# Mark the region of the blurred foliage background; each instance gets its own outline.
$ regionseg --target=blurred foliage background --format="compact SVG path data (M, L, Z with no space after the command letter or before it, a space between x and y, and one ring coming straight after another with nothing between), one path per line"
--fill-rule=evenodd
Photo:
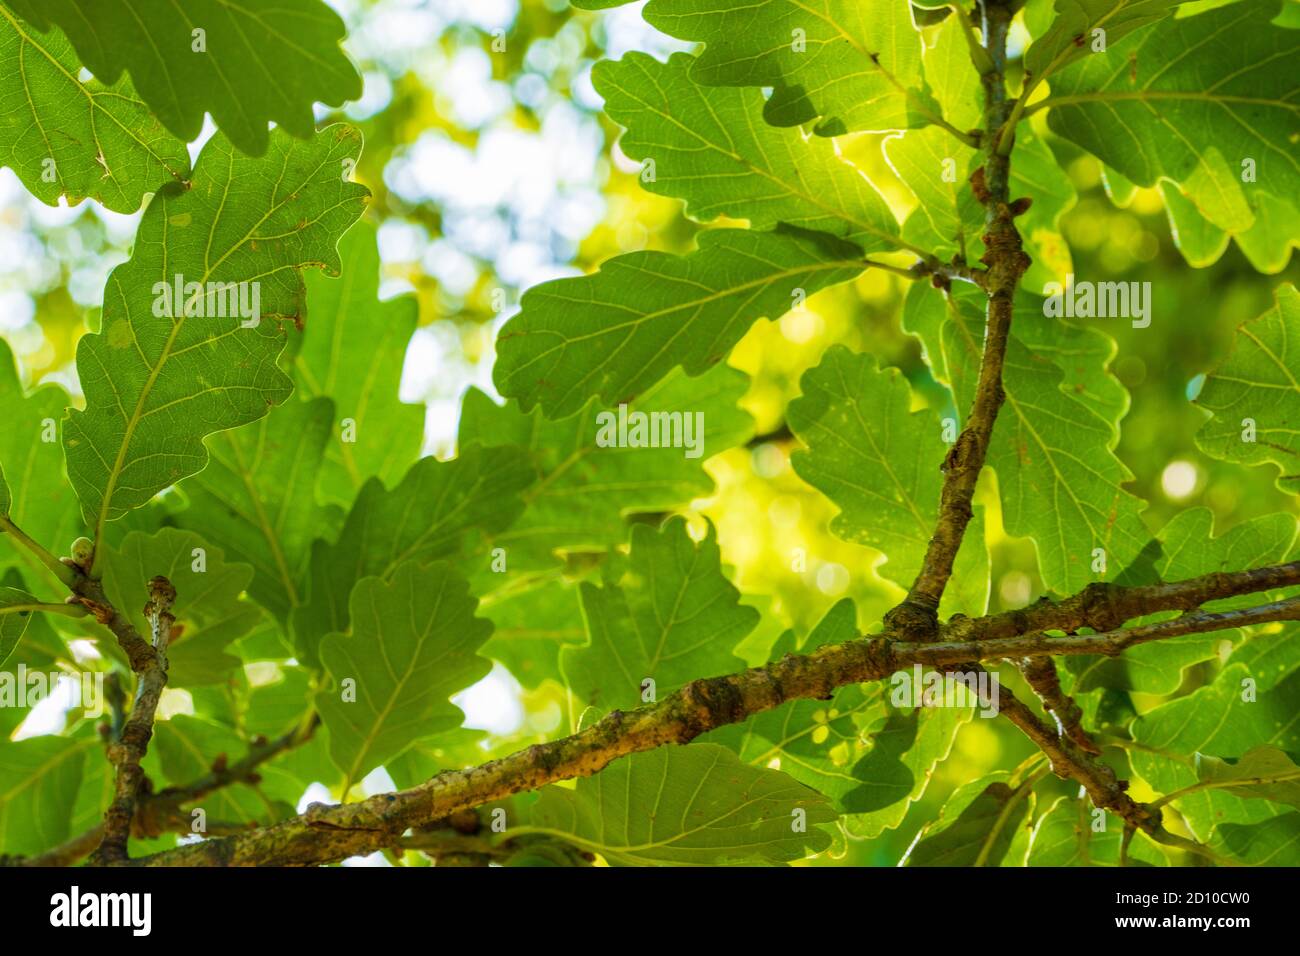
M361 127L367 144L356 177L375 193L368 215L379 227L384 297L412 290L419 296L420 324L405 361L402 400L427 404L426 452L453 455L460 397L470 384L490 392L494 336L529 285L590 270L612 255L640 249L687 250L700 226L683 217L681 203L645 193L589 80L593 62L637 48L661 57L686 46L653 30L640 18L640 3L599 14L571 10L564 0L330 0L349 25L346 48L365 76L365 96L338 113L322 109L319 120L345 119ZM1294 257L1278 275L1260 275L1232 244L1211 267L1192 268L1176 248L1160 191L1108 184L1097 162L1040 126L1079 193L1043 273L1103 274L1111 280L1152 282L1154 318L1149 328L1133 329L1124 320L1092 320L1117 342L1111 369L1132 395L1117 453L1135 476L1129 490L1148 501L1147 523L1154 532L1182 507L1204 505L1215 511L1218 533L1244 519L1297 506L1274 488L1271 468L1242 469L1203 457L1191 439L1204 417L1191 403L1203 374L1226 356L1235 326L1267 309L1277 283L1300 279ZM838 598L855 599L861 627L869 629L902 593L875 574L876 552L836 540L826 530L835 508L792 473L784 412L803 375L834 342L873 353L906 373L918 398L942 410L945 394L931 379L917 341L901 331L900 316L907 280L870 270L856 282L811 298L807 309L756 325L730 360L753 379L745 404L760 437L707 462L717 494L695 503L694 521L713 520L734 581L768 620L746 646L757 661L786 626L805 634ZM113 214L89 201L74 208L48 208L30 197L9 169L0 173L0 329L18 353L28 385L54 380L79 394L73 363L76 339L94 324L108 272L127 257L138 217ZM998 766L1013 767L1034 751L1008 724L977 720L968 723L906 824L871 842L842 839L831 853L841 862L891 865L955 786ZM553 734L563 719L560 687L525 692L501 670L461 701L495 750ZM993 565L993 610L1023 606L1041 594L1032 545L1003 534L994 496L983 493ZM860 135L842 139L842 150L884 191L901 219L915 202L884 162L880 136ZM1186 671L1186 690L1205 680L1200 666Z

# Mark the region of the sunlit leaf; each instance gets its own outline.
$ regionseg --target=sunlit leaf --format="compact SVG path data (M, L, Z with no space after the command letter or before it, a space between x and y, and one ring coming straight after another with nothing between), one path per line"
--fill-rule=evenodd
M361 95L361 78L338 46L344 34L343 20L321 0L278 0L274 5L237 5L218 0L188 0L183 7L168 0L6 0L7 5L40 30L54 23L66 33L86 67L103 82L111 84L127 71L149 108L173 134L188 142L199 134L205 111L211 113L222 131L242 152L261 155L268 147L268 120L298 137L310 137L314 126L313 102L320 101L337 106Z
M125 77L108 86L96 79L80 80L81 63L60 30L39 31L0 5L0 59L13 66L0 76L0 163L13 169L30 192L47 204L54 205L64 196L72 206L88 196L117 212L128 213L137 210L143 197L169 182L184 181L191 168L185 142L163 128Z
M623 575L600 586L584 583L580 592L590 642L585 646L564 648L561 660L562 669L580 703L605 710L636 707L644 700L651 680L655 697L667 695L693 678L731 673L742 664L731 651L757 625L757 611L739 604L739 594L721 572L719 551L712 526L703 541L692 542L683 519L674 517L660 529L638 524L632 531L630 556Z
M99 530L179 479L201 470L207 462L204 436L258 419L287 397L292 384L275 363L286 336L283 322L301 320L304 292L300 270L309 266L339 271L335 240L361 214L367 190L340 177L339 162L356 158L361 142L355 130L336 124L303 143L278 133L264 158L240 157L221 135L209 141L197 161L190 189L166 187L155 196L141 221L133 258L111 272L106 289L100 331L80 338L76 366L86 397L86 409L71 411L62 431L68 469L88 523ZM200 286L168 309L161 290L174 288L177 278ZM231 312L232 295L251 307L256 290L260 317L211 315Z
M1250 465L1272 462L1280 469L1279 484L1290 493L1300 491L1300 396L1297 375L1300 371L1300 358L1290 340L1300 326L1300 294L1292 284L1277 287L1275 305L1261 315L1242 324L1237 331L1232 353L1209 374L1196 402L1213 416L1196 435L1200 449L1218 459Z
M817 825L835 821L836 815L824 798L780 772L745 765L725 747L700 743L634 754L613 763L594 777L579 779L576 789L546 788L531 811L525 830L559 836L604 857L612 865L704 865L787 862L826 848L830 839ZM802 813L802 827L792 826Z
M476 653L491 631L490 623L474 616L477 601L469 594L468 583L444 562L426 567L408 561L398 566L387 580L363 578L351 594L351 633L330 635L320 642L319 655L334 685L318 694L315 702L331 738L331 755L347 782L357 782L371 770L401 753L418 738L459 727L464 714L448 700L452 694L471 685L488 672L491 664Z
M775 128L762 121L764 98L758 89L700 86L690 78L695 57L675 53L666 64L644 54L629 53L621 61L603 61L593 71L593 81L609 116L628 130L619 141L624 152L637 161L654 161L654 178L641 177L647 190L685 200L690 215L704 222L721 216L749 220L752 228L771 228L780 223L826 232L859 245L865 252L897 248L898 224L881 196L860 172L839 157L830 141L805 141L798 131Z
M335 542L317 540L312 548L309 599L293 613L292 624L299 660L315 664L318 644L326 634L348 630L348 601L354 584L364 576L389 577L399 564L410 561L423 564L460 554L468 537L502 531L516 519L524 507L519 493L535 479L531 464L522 450L511 446L487 449L472 445L450 462L425 457L415 464L396 488L388 491L377 478L365 483Z
M1273 0L1247 0L1188 17L1162 19L1121 39L1110 25L1105 52L1089 54L1086 46L1067 54L1078 61L1052 76L1049 121L1052 130L1088 150L1141 186L1155 186L1162 176L1172 180L1210 222L1224 230L1244 230L1253 223L1256 210L1300 193L1300 164L1293 147L1297 129L1296 72L1275 67L1300 55L1300 31L1270 24L1281 6ZM1117 0L1096 0L1137 25L1146 9L1161 17L1169 3L1122 3ZM1049 50L1070 51L1076 27L1059 32ZM1026 66L1033 71L1039 59L1030 48Z
M332 399L335 418L325 450L325 460L317 476L319 492L325 500L348 506L366 480L374 475L390 487L396 484L419 456L423 437L424 407L400 402L398 395L404 356L417 321L417 302L412 295L381 301L379 297L379 260L375 228L363 220L348 231L339 244L342 277L331 278L319 273L306 274L308 321L290 369L298 395L305 397L323 396Z
M520 313L507 323L499 337L494 379L500 391L527 411L540 404L548 418L573 415L596 395L608 406L633 400L678 365L694 377L723 359L755 320L764 317L777 318L817 290L854 278L863 268L857 247L821 233L719 229L701 233L698 250L681 257L658 252L638 252L610 259L594 274L536 285L523 296Z

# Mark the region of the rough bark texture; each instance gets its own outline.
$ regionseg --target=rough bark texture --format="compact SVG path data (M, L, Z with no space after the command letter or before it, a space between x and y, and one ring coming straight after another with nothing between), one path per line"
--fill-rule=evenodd
M171 609L176 596L176 590L165 577L157 576L149 582L150 599L144 610L152 631L152 639L142 651L138 646L144 642L128 622L122 632L114 630L124 651L128 653L137 676L135 701L119 738L109 743L107 756L115 768L115 797L105 813L102 841L92 858L93 863L103 865L124 862L127 858L127 845L136 814L137 799L145 779L141 764L152 736L156 709L167 682L167 648L174 620ZM115 621L123 616L114 609L109 619Z
M810 655L791 655L770 664L731 675L696 680L653 705L625 713L616 711L580 733L526 749L475 768L443 772L418 787L337 806L314 805L304 814L262 830L185 846L133 862L142 865L313 865L400 846L403 832L457 812L565 779L590 776L620 757L661 746L685 743L714 728L739 721L797 698L826 699L842 685L881 679L914 663L946 668L974 661L1066 654L1114 654L1136 644L1186 634L1280 620L1300 620L1300 598L1237 611L1187 614L1166 622L1093 635L1052 636L1039 631L1007 636L1003 633L1022 612L961 620L941 630L941 637L960 635L960 639L909 643L892 631L822 648ZM1159 827L1159 817L1127 797L1112 771L1045 726L1028 708L1002 689L999 709L1048 755L1054 770L1081 783L1097 805L1110 809L1165 843L1175 839ZM1188 593L1205 593L1210 580L1225 577L1212 575L1193 581L1139 588L1141 606L1150 611L1181 608ZM1290 564L1255 574L1260 590L1300 582L1300 565ZM1236 594L1243 585L1237 576L1227 576L1227 590ZM1114 606L1126 605L1125 589L1116 589ZM1210 593L1207 599L1231 595Z
M905 600L888 614L886 623L915 639L933 638L938 626L938 609L972 513L972 502L979 476L983 470L997 417L1005 398L1002 377L1016 289L1030 262L1013 219L1028 206L1010 203L1009 192L1010 159L996 152L994 132L1004 127L1011 109L1004 82L1006 36L1013 14L1010 5L990 2L983 4L983 30L989 66L981 76L985 100L984 164L972 178L972 190L985 208L984 256L980 259L987 269L978 279L988 298L984 349L974 398L963 428L943 464L944 476L938 518L920 570Z
M482 866L502 850L461 826L474 807L555 782L591 775L627 754L688 742L709 731L800 698L828 699L839 686L882 679L913 664L978 671L981 661L1012 660L1055 720L1055 728L1001 687L994 705L1047 756L1052 771L1081 785L1095 805L1125 820L1124 849L1138 828L1161 843L1209 855L1208 850L1162 829L1160 808L1169 797L1148 806L1133 800L1079 722L1079 708L1061 689L1052 658L1077 654L1116 654L1141 643L1183 635L1300 618L1300 598L1273 600L1252 608L1220 611L1202 609L1211 601L1300 585L1300 562L1133 588L1097 583L1064 600L1044 599L1025 609L973 619L959 615L940 625L937 612L972 514L972 502L1004 397L1002 375L1017 286L1030 263L1013 220L1028 207L1028 199L1012 200L1008 192L1016 123L1023 110L1006 95L1006 40L1015 5L1007 0L986 0L980 5L983 46L968 36L985 95L983 130L951 133L983 151L983 163L970 183L985 212L983 270L925 255L909 270L867 260L864 266L886 269L945 288L953 281L973 282L988 296L984 349L974 398L961 433L944 462L939 514L921 569L906 598L885 617L884 631L734 674L695 680L655 704L626 713L615 711L573 736L534 746L474 768L446 771L411 789L333 807L314 803L307 812L271 826L215 838L133 861L126 852L129 835L150 835L181 827L183 805L228 784L255 780L257 766L306 739L314 725L253 751L233 767L219 767L189 786L142 796L140 762L147 750L157 701L166 682L166 647L174 593L164 578L151 581L152 642L141 637L106 597L87 566L57 561L6 519L0 527L33 553L73 592L69 602L85 608L114 633L138 677L136 702L109 752L116 769L115 797L102 825L43 855L20 863L71 863L98 846L92 861L100 864L173 865L315 865L385 849L429 848L448 862ZM1183 612L1176 618L1124 628L1124 622L1169 610Z

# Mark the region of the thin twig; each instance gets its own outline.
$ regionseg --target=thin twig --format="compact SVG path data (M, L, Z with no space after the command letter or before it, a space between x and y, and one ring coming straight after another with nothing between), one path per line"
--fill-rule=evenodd
M310 740L319 724L319 717L314 713L301 725L271 741L254 741L247 755L235 763L213 766L208 773L186 784L139 796L131 835L138 838L153 838L170 832L191 833L192 816L184 807L220 789L240 783L255 784L260 782L259 767ZM43 867L73 865L93 852L103 841L104 827L102 823L37 856L22 858L0 858L0 866ZM205 832L208 837L229 835L250 829L250 824L223 824L209 820Z
M912 266L906 267L898 266L865 258L864 263L868 269L876 269L889 272L911 280L916 280L929 277L936 278L944 282L959 281L966 282L983 288L986 280L986 270L972 268L959 261L945 263L932 256L916 260Z
M128 633L119 636L119 641L131 660L138 679L135 700L119 739L109 744L108 756L116 771L114 797L105 814L102 841L90 861L98 865L118 864L127 861L127 846L136 814L137 802L144 776L141 764L152 736L156 709L167 680L167 648L174 619L171 608L176 596L175 589L165 577L155 576L149 583L150 599L144 610L152 631L146 653L138 647L142 640L132 627Z
M996 419L1005 397L1002 374L1010 328L1015 291L1030 262L1022 247L1009 197L1009 160L996 151L989 135L984 164L972 180L973 191L985 207L985 254L981 260L987 268L979 282L988 299L984 349L973 401L963 429L946 458L938 517L919 573L906 598L885 617L888 624L915 639L933 639L938 627L938 608L971 515L974 492L985 463ZM1009 5L989 0L983 4L984 47L994 68L981 75L985 101L984 127L986 134L1001 128L1011 108L1005 89L1006 37L1013 14Z

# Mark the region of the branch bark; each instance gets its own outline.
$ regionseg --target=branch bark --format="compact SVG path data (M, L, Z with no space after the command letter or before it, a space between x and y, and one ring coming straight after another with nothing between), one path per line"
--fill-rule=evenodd
M93 864L106 865L124 862L127 858L127 845L136 815L138 797L144 778L141 763L148 750L157 706L167 682L167 648L174 619L171 608L176 596L175 589L165 577L156 576L149 582L150 599L144 610L152 631L152 642L145 642L130 623L104 599L98 606L111 612L103 622L112 628L137 675L136 698L119 739L109 743L108 756L115 769L114 799L105 813L102 841L90 860ZM103 598L98 582L77 582L83 590L93 590Z
M997 416L1005 398L1002 377L1015 293L1021 277L1031 264L1013 220L1024 204L1012 205L1009 198L1010 159L998 152L992 133L1004 125L1012 107L1005 90L1006 39L1013 14L1010 4L988 0L982 5L984 46L993 68L981 74L985 103L984 128L984 163L971 180L974 193L985 207L984 266L979 283L988 298L984 350L974 397L965 425L943 464L944 477L938 517L920 571L905 599L886 616L887 625L916 640L932 639L938 630L938 608L972 513L972 499L986 459Z
M578 734L532 747L477 767L444 772L414 788L343 805L314 804L304 814L254 832L191 844L131 862L151 866L240 865L314 865L401 846L403 832L451 814L562 780L592 775L620 757L662 746L685 743L712 729L739 721L797 698L826 699L842 685L882 679L916 663L947 667L972 661L1068 654L1114 654L1136 644L1186 634L1280 620L1300 620L1300 598L1229 612L1191 612L1169 621L1098 634L1054 636L1042 631L1015 632L1020 623L1073 621L1095 604L1075 595L1054 612L1048 605L976 619L956 618L941 630L942 641L909 642L897 630L821 648L811 655L794 655L738 674L695 680L655 704L627 713L616 711ZM1097 802L1162 840L1159 819L1127 797L1112 771L1051 731L1025 706L1006 694L998 706L1050 757L1056 770L1079 781ZM1137 608L1137 615L1185 607L1190 595L1202 595L1205 601L1300 583L1300 562L1233 575L1214 574L1178 584L1106 589L1108 608Z
M309 741L320 723L319 716L314 714L304 724L273 740L255 740L246 756L235 763L214 765L208 773L183 786L166 788L155 793L141 794L138 798L130 835L139 838L153 838L169 832L191 833L192 817L183 807L223 788L240 783L257 784L261 780L258 770L260 766ZM41 854L24 858L0 857L0 866L48 867L73 865L95 851L104 840L104 827L102 823ZM253 828L251 824L224 824L208 821L207 836L222 836Z

